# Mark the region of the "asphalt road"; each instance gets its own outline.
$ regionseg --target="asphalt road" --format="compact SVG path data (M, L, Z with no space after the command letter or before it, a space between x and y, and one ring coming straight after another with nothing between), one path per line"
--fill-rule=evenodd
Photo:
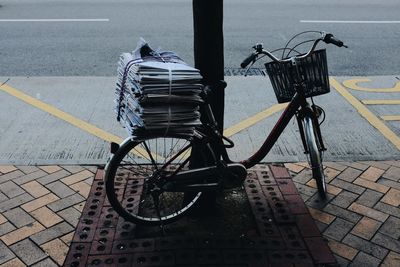
M177 51L189 64L193 64L193 48L192 9L190 0L68 0L60 1L38 0L1 0L0 5L0 76L115 76L117 58L121 52L130 51L134 48L139 37L143 37L156 47L160 45L165 49ZM398 59L400 38L399 16L400 4L398 0L355 0L349 1L335 0L329 1L307 0L303 1L257 0L224 0L225 67L237 67L241 61L250 51L251 44L262 42L270 49L280 47L295 33L310 29L325 30L333 33L349 45L349 49L328 48L331 75L396 75L399 71ZM27 19L82 19L86 21L21 21ZM304 20L334 20L328 23L314 22L300 22ZM88 19L103 19L99 21L87 21ZM389 20L391 23L376 23Z

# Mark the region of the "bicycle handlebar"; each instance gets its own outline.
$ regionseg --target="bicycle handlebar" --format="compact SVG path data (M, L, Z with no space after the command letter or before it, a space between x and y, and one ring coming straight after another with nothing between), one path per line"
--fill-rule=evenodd
M256 51L254 52L245 59L240 65L242 68L246 68L251 62L255 61L258 56L258 55L262 54L267 56L273 61L282 63L292 61L296 59L299 59L304 58L310 55L315 49L317 45L320 41L324 41L327 44L333 44L339 47L346 47L348 46L344 45L342 41L334 37L332 34L328 33L321 32L321 37L315 40L312 46L309 51L305 54L299 56L295 56L288 58L284 59L280 59L276 57L270 52L266 50L263 49L261 44L257 44L257 45L253 47Z

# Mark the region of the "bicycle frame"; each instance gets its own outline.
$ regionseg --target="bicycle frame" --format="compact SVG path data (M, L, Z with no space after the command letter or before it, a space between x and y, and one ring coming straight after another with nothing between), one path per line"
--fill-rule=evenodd
M302 85L297 85L295 94L285 109L262 145L255 154L248 159L239 162L244 165L247 169L262 161L262 160L270 151L286 127L294 116L299 115L297 120L299 125L300 133L304 148L306 153L307 151L304 135L301 122L301 117L308 113L314 120L318 120L304 95ZM224 161L230 163L234 162L229 157L221 136L214 133L211 139L218 139L219 147L213 149L218 149ZM216 123L213 119L211 107L209 105L205 105L205 113L204 115L208 117L211 124ZM317 130L319 140L322 140L319 127ZM321 144L322 149L324 149L322 142Z

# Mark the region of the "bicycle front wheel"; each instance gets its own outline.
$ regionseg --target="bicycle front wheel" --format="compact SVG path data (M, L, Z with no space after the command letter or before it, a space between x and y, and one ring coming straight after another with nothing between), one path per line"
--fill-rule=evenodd
M167 181L169 176L188 169L189 162L192 145L191 141L181 138L172 138L162 137L137 141L133 141L129 140L124 142L109 162L105 172L106 192L110 203L117 213L126 220L137 224L152 225L158 225L170 223L178 219L196 203L202 193L200 192L193 194L190 199L184 198L184 192L168 192L162 189L162 185Z
M309 162L312 172L313 177L316 181L318 192L321 197L324 198L326 197L326 189L325 178L323 170L322 158L321 153L321 149L320 149L318 136L316 133L316 127L314 124L314 120L310 116L306 116L303 120L303 124L304 130L305 140L308 151L309 157Z

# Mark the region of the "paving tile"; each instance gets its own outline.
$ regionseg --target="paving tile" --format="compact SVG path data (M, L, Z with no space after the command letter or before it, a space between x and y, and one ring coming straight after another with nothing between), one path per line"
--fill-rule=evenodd
M82 201L84 202L81 202L73 206L74 208L81 212L82 212L85 205L86 201Z
M0 212L0 224L2 224L6 222L7 222L7 220Z
M62 168L56 165L50 165L46 166L39 166L39 168L50 174L55 172L61 170Z
M83 181L76 183L70 186L70 187L78 193L85 198L87 198L89 194L91 186L92 185L89 185Z
M36 244L41 245L51 240L62 236L70 232L74 229L72 226L65 222L61 223L53 226L42 231L32 235L31 238Z
M378 259L363 252L360 252L349 266L350 267L356 267L360 266L367 267L375 267L380 265L381 260Z
M371 239L376 232L382 224L382 223L373 219L367 217L363 217L356 225L352 230L351 233L355 235L363 238L367 240Z
M81 212L80 212L73 207L69 207L69 208L59 211L57 214L63 218L66 221L73 226L76 227L79 221L80 215L81 217Z
M58 197L63 198L67 197L71 195L75 194L75 191L70 188L70 187L59 181L56 181L46 185L47 188L53 193L57 195Z
M340 179L333 179L330 184L354 193L358 194L362 194L365 190L365 188L351 183L345 181Z
M363 171L366 171L364 170L368 169L369 165L365 164L364 164L361 162L344 162L343 164L345 165L353 168L356 169Z
M36 220L23 210L21 208L17 207L4 213L4 216L7 217L8 220L18 228L20 228L28 224L35 222L35 221Z
M371 181L359 178L357 178L353 183L357 185L371 189L382 193L386 193L390 188L384 185L378 183L372 182Z
M305 184L312 179L312 171L309 169L303 169L303 170L292 178L293 181L303 184Z
M74 233L74 231L71 232L59 238L68 246L70 246L70 245L73 239Z
M305 167L303 166L291 163L285 163L284 166L288 169L293 172L298 173L304 169Z
M7 263L2 264L1 267L26 267L26 263L25 265L20 259L16 258L15 258L11 260L6 262Z
M341 173L341 171L336 170L332 168L327 167L327 168L324 169L325 179L327 183L329 183Z
M336 217L332 215L314 208L308 207L308 209L310 213L313 218L314 219L325 224L330 224Z
M307 206L311 207L322 210L326 205L328 205L330 202L334 197L334 196L330 194L326 194L326 198L325 199L321 199L318 194L316 194L313 196L306 202Z
M396 207L394 207L390 205L380 202L379 202L375 205L374 209L378 210L396 217L400 218L400 209Z
M326 184L326 192L332 195L338 195L342 190L342 189L329 184ZM317 188L316 180L315 179L311 179L308 183L307 181L307 185L314 188Z
M17 168L26 174L29 174L35 172L39 170L39 168L35 166L24 165L22 166L16 166Z
M372 242L376 244L386 248L390 250L395 252L400 253L400 240L397 240L391 237L385 235L378 232L372 239Z
M348 234L342 241L342 243L346 244L352 247L374 256L375 257L380 259L384 259L388 253L389 251L388 249L372 243L364 239L351 234Z
M15 166L11 165L0 165L0 173L4 174L17 170L17 168Z
M15 258L15 254L2 242L0 240L0 264L4 263L14 258Z
M22 194L25 192L21 187L17 185L13 182L12 181L8 181L6 182L1 184L0 189L8 198L12 198Z
M314 195L317 191L317 189L312 187L295 182L294 183L297 189L300 194L305 195L310 197Z
M46 188L36 181L31 181L20 186L31 195L36 198L38 198L49 193L51 193Z
M90 171L94 174L98 171L99 167L98 169L98 166L84 166L84 168Z
M400 205L400 190L395 189L391 188L388 192L381 200L383 202L390 205L397 207Z
M36 222L33 223L25 226L21 228L17 229L2 236L0 238L6 245L10 245L15 243L28 237L29 237L34 234L45 229L40 223Z
M361 163L375 167L380 169L385 170L389 169L391 167L390 164L385 163L387 162L381 161L360 161L360 163Z
M373 190L367 189L357 200L356 202L359 204L369 207L371 207L375 206L377 202L381 199L384 194Z
M63 168L69 172L71 173L75 173L85 170L84 167L77 165L63 165L62 168Z
M359 195L345 190L344 190L338 194L330 203L346 209L347 208L359 197Z
M45 176L37 180L37 181L43 185L45 185L55 181L57 181L65 177L70 175L71 174L67 171L63 169L62 170L55 172L51 174Z
M383 224L379 231L380 232L393 238L398 239L400 238L400 219L393 216L390 216Z
M371 166L364 172L360 175L360 178L374 182L375 182L382 176L385 171Z
M339 241L343 239L347 234L353 227L354 225L355 224L340 218L336 218L328 227L324 232L323 235L331 238L332 239Z
M0 203L0 212L4 212L13 208L21 205L32 200L34 198L27 193L25 193L23 194L8 200L4 201Z
M10 172L6 174L0 175L0 184L1 184L7 181L13 180L26 174L24 174L24 173L19 170L15 170L15 171Z
M25 239L15 244L10 247L13 252L26 264L30 266L31 265L47 257L47 255L37 246L30 240L29 239Z
M33 180L35 180L44 176L48 174L47 173L41 170L36 171L19 177L13 180L16 184L21 185L25 183L29 182Z
M381 266L382 267L396 267L400 266L400 254L396 253L392 251L386 256L386 257Z
M45 206L31 212L31 215L43 225L47 228L52 226L62 221L63 221L63 219L55 213L46 207Z
M385 185L394 189L400 190L400 182L396 182L385 178L380 178L377 182L380 184Z
M340 217L354 223L356 223L363 217L358 214L354 212L350 211L347 210L337 206L335 205L329 204L323 209L326 213L327 212L338 217Z
M46 195L36 199L30 202L26 203L21 206L25 211L30 212L34 210L59 200L59 198L55 195L52 193Z
M324 165L337 170L339 171L343 171L348 167L345 165L341 164L338 162L324 162Z
M9 199L6 195L1 192L0 193L0 202L5 201Z
M362 172L362 171L349 167L346 169L336 177L338 178L345 181L349 182L353 182Z
M367 216L378 221L384 222L389 216L388 214L384 213L368 207L361 205L357 203L353 203L348 209L351 211L353 211L365 216Z
M70 176L66 177L60 180L67 185L71 185L84 180L90 177L94 176L95 175L91 172L87 170L83 170L83 171L76 173Z
M334 254L335 259L336 259L338 264L337 266L343 267L347 267L349 265L350 261L336 254Z
M400 160L393 160L391 161L383 161L383 163L393 166L398 167L400 168Z
M94 177L90 177L92 178L89 178L83 181L87 184L90 185L92 185L93 181L94 181Z
M32 267L58 267L59 265L54 262L54 261L50 259L52 258L47 258L31 266Z
M382 175L382 177L395 181L399 181L400 179L400 168L392 166Z
M69 196L65 198L60 199L48 205L49 208L55 212L57 212L61 210L76 204L81 202L85 200L82 196L77 193L76 194Z
M2 236L16 229L16 227L9 222L4 222L6 223L0 224L0 236Z
M315 221L315 223L321 233L325 231L329 225L321 222L319 221Z
M328 239L328 245L332 251L334 253L350 261L354 259L358 252L358 250L354 248L344 244L331 239Z
M60 239L55 239L42 245L41 246L42 249L50 256L52 260L54 260L57 264L62 265L67 255L68 251L68 246L63 243Z

